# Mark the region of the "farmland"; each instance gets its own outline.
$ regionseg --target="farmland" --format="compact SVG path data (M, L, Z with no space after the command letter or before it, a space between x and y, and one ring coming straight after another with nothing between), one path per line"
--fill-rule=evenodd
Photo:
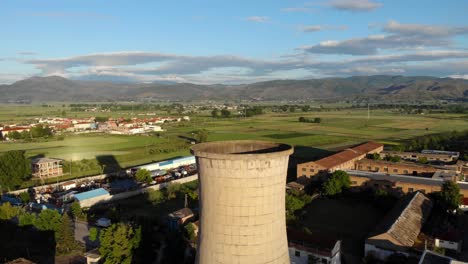
M367 109L347 109L322 111L284 113L269 112L254 117L212 118L208 111L190 115L191 122L170 123L163 126L166 132L161 132L159 137L153 136L133 136L111 135L95 133L75 135L71 134L64 134L63 140L51 139L34 142L0 142L0 153L10 150L25 150L29 158L37 155L63 159L67 161L95 160L101 157L111 157L121 167L126 167L138 164L179 156L189 155L189 142L179 137L193 137L191 132L201 129L205 129L209 132L208 141L249 139L254 140L264 140L287 143L292 145L332 150L347 145L373 140L388 144L397 144L402 140L421 135L468 128L468 119L466 115L460 114L403 114L389 110L379 110L371 111L370 119L367 119ZM21 122L21 120L29 120L35 117L48 116L59 113L64 106L55 104L51 107L29 106L7 107L3 104L0 108L0 120ZM89 116L93 115L108 116L132 116L132 112L116 113L75 113L65 109L67 116ZM176 143L186 142L184 148L169 152L159 150L164 146ZM306 123L297 121L302 116L313 119L317 117L321 118L321 123ZM85 173L99 173L99 169L94 168L86 171L71 173L81 175Z

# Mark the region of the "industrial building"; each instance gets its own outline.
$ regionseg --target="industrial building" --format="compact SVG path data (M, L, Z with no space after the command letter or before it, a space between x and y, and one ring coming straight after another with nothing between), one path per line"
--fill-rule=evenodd
M420 191L427 194L440 191L445 180L454 180L453 174L441 172L437 172L431 177L423 177L384 173L353 170L344 170L350 175L351 187L362 189L385 189L391 192L401 193L400 194ZM457 182L460 187L460 193L467 197L468 197L468 183Z
M78 201L79 202L81 207L88 207L93 205L97 203L111 198L111 197L108 191L102 188L98 188L90 191L79 193L74 195L74 199Z
M61 163L61 160L57 159L45 158L37 158L32 160L31 164L32 172L32 176L35 177L44 178L51 177L55 177L63 175L63 171Z
M435 167L428 165L421 164L409 162L394 162L382 160L362 159L363 160L356 161L355 168L357 170L367 171L388 173L409 175L416 176L429 176L440 170Z
M320 160L303 163L297 165L297 178L303 177L310 178L313 180L318 180L323 178L320 177L333 172L337 170L354 169L356 161L365 158L367 154L379 153L383 151L383 144L378 143L374 142L369 142L362 144L355 147L346 149L330 156L320 159Z
M182 166L188 165L195 164L195 156L187 156L185 157L184 157L168 160L152 163L135 167L132 168L127 171L128 175L129 174L133 173L140 169L145 169L149 171L164 170L175 168Z
M198 247L196 263L254 263L261 264L272 263L290 264L286 231L285 206L285 192L286 178L289 156L294 151L290 145L258 141L227 141L203 143L193 146L191 151L196 157L197 166L199 171L200 193L200 228L198 236Z
M365 256L371 255L383 261L391 255L396 253L410 256L418 236L432 209L433 205L430 199L420 192L415 192L401 200L394 207L384 218L382 222L375 228L370 237L365 240Z
M459 158L460 154L459 152L446 151L428 150L424 150L420 153L416 152L408 152L388 151L384 151L380 154L382 158L389 156L397 156L405 160L417 161L422 158L426 159L430 162L439 162L448 163L456 161Z

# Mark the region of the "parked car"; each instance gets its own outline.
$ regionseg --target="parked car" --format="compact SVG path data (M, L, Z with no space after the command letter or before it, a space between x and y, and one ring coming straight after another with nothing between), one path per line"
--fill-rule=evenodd
M107 218L99 218L96 222L96 226L103 227L109 227L111 224L111 220Z

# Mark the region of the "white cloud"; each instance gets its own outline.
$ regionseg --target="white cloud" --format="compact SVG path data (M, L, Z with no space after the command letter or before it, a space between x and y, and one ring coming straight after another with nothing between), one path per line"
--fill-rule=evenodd
M357 12L366 12L371 11L383 6L383 4L378 2L376 2L369 0L331 0L327 2L327 6L328 5L336 9L341 10Z
M249 16L251 17L246 17L245 20L248 21L258 23L265 23L270 21L270 18L266 16Z
M315 32L326 30L341 30L339 31L347 30L347 26L341 25L343 26L339 26L321 25L308 25L306 26L301 26L299 27L302 32L310 33Z
M360 38L353 38L340 41L331 40L314 45L305 46L300 49L310 53L321 54L336 54L361 55L371 55L376 54L381 50L416 49L420 49L426 47L448 47L452 45L455 36L468 34L468 27L433 26L416 24L401 24L395 21L391 21L383 26L382 30L387 34L372 35Z
M313 12L314 10L314 9L307 7L289 7L281 9L282 12L287 12L285 13L294 12L299 12L306 13Z
M429 37L434 37L438 38L443 37L449 37L457 35L463 35L468 34L468 26L463 26L459 27L453 26L431 25L415 24L402 24L395 21L389 21L383 28L384 31L389 33L405 35L419 35Z

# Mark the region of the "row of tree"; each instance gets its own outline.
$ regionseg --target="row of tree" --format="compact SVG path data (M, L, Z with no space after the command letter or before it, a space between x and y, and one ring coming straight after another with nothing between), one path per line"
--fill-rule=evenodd
M53 134L52 130L47 126L44 126L41 124L30 128L30 131L23 131L21 132L15 131L8 133L8 138L17 140L20 139L25 139L40 138L52 136Z
M21 185L25 181L31 178L31 161L25 157L25 151L19 150L15 150L11 151L8 151L2 155L0 155L0 194L5 190L15 189Z
M464 160L468 160L468 129L463 131L455 131L421 136L408 140L401 145L396 147L397 150L408 151L420 151L423 149L429 149L442 150L457 151L461 153L460 158Z
M72 222L67 213L60 215L58 211L49 209L43 210L38 214L27 212L22 208L12 206L8 203L5 203L0 206L0 220L13 220L15 217L18 221L18 225L25 228L29 228L33 227L38 230L43 231L53 231L55 235L56 247L56 251L59 255L68 253L76 249L80 249L80 246L75 242Z
M298 121L300 122L311 123L321 123L322 119L318 117L314 118L299 117Z

